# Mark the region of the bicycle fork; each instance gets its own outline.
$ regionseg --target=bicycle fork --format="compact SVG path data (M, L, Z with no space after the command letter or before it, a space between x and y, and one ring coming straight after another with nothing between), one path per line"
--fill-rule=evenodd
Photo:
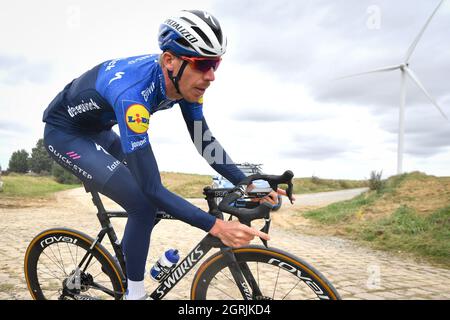
M262 295L259 286L246 262L239 263L236 258L231 248L224 248L220 250L223 252L223 253L230 271L237 286L241 293L242 297L246 300L253 300L263 296Z

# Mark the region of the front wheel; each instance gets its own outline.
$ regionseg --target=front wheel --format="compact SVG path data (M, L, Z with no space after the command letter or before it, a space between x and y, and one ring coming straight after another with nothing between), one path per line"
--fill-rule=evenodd
M313 299L334 300L339 300L340 296L330 282L319 272L302 260L281 250L259 246L249 246L232 250L245 282L238 285L230 269L230 264L223 252L218 252L212 256L200 266L193 280L191 291L191 299L204 300L218 299L225 300L234 299L239 300L243 299L260 300L309 300Z
M125 290L124 279L121 269L104 247L98 243L94 246L92 238L78 231L63 228L47 230L41 233L32 240L25 254L25 275L28 287L32 297L37 300L49 300L53 299L64 300L72 299L79 300L120 299Z

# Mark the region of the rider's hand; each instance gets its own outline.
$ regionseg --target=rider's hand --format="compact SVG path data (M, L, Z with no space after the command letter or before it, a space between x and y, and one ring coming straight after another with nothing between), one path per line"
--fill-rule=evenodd
M278 195L284 196L288 196L287 195L286 191L278 187L277 192L276 192L272 190L268 195L261 199L255 198L251 199L251 201L260 203L267 202L271 204L272 206L276 206L278 203ZM251 191L256 187L254 184L251 184L247 186L247 190L246 191L247 193ZM294 196L292 196L292 201L296 200Z
M271 240L268 234L247 226L237 221L224 221L220 219L217 219L215 224L209 232L212 235L219 238L225 245L235 248L245 246L249 244L253 240L255 236L257 236L265 240Z

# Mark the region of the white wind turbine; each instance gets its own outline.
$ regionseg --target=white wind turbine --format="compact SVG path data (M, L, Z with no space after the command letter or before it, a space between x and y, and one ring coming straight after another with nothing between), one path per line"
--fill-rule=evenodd
M403 170L402 165L403 161L404 141L404 114L406 91L405 83L407 76L419 87L426 96L438 110L445 119L448 120L448 118L430 94L429 94L413 71L410 69L409 64L410 59L413 53L425 30L428 26L433 17L441 6L445 0L441 0L440 2L414 41L409 48L404 58L404 62L398 65L384 67L369 71L338 78L342 79L366 74L391 71L399 69L401 72L401 85L400 102L399 121L397 166L397 173L401 174Z

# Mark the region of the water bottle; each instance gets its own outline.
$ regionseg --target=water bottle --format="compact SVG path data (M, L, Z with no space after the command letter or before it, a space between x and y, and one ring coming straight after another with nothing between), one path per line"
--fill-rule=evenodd
M159 281L164 278L177 263L178 262L180 257L179 258L178 250L174 249L169 249L163 254L155 264L150 271L150 275L153 280L158 281Z

